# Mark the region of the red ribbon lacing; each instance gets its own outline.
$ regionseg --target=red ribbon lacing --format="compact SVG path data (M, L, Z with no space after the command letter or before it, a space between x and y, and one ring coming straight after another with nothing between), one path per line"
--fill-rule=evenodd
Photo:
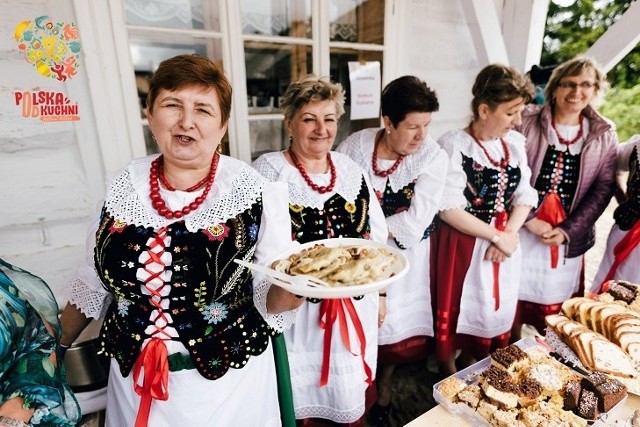
M500 308L500 297L499 278L500 262L493 262L493 295L495 303L495 312ZM497 212L495 218L495 228L499 231L504 231L508 220L508 215L507 211L503 210Z
M625 260L638 245L640 242L640 221L636 221L634 225L617 244L614 248L613 252L614 256L614 260L601 286L605 283L613 278L619 265Z
M372 371L365 360L366 339L362 325L351 299L345 298L343 299L325 299L320 302L320 314L319 325L324 331L323 358L321 372L320 387L325 386L328 382L330 362L332 336L334 323L338 320L340 327L340 331L343 342L345 346L352 354L357 355L351 349L348 327L348 318L350 318L356 332L358 341L360 345L360 353L367 378L366 383L372 385Z
M152 333L152 337L147 343L134 364L133 372L134 390L141 398L135 424L135 427L147 427L152 399L167 400L169 396L168 391L168 352L164 340L172 338L163 329L168 320L164 314L161 304L162 297L160 292L165 285L161 276L164 271L165 264L162 260L162 256L165 252L165 239L168 231L163 227L153 239L147 252L149 258L145 263L144 270L150 275L144 281L144 286L150 294L149 300L151 304L157 311L157 315L153 320L157 330ZM140 375L143 371L144 375L140 386ZM156 270L150 267L156 264Z

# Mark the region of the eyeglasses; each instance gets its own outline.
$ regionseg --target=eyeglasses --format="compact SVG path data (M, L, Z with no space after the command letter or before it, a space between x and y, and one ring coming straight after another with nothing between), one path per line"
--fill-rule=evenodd
M596 86L596 83L588 81L586 81L579 83L574 82L570 81L565 81L567 82L560 82L556 85L560 88L573 90L579 87L580 88L585 90L593 87Z

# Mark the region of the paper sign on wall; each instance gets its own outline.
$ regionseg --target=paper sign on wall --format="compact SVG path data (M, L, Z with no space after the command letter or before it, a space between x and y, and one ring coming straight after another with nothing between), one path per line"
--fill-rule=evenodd
M378 118L380 111L381 80L380 65L380 61L373 61L371 62L348 62L351 91L351 120Z

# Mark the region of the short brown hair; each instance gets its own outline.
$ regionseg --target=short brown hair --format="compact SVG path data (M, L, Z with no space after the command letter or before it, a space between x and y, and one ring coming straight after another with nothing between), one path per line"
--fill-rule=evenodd
M482 69L477 76L472 89L473 98L472 103L472 111L475 119L478 119L478 109L481 103L487 104L492 111L500 104L514 100L520 97L523 98L525 103L530 102L534 94L534 87L530 80L523 74L514 68L499 64L491 64Z
M291 83L284 94L280 103L280 108L286 120L292 120L302 107L313 101L317 101L332 100L335 104L338 117L344 114L344 91L341 84L332 82L326 77L318 77L314 75L309 75L302 79Z
M188 86L199 86L215 89L219 97L221 112L221 121L222 125L226 124L230 117L232 101L232 87L224 72L222 67L208 58L194 54L183 54L162 61L150 81L149 92L147 98L147 108L152 114L153 104L161 89L173 91Z

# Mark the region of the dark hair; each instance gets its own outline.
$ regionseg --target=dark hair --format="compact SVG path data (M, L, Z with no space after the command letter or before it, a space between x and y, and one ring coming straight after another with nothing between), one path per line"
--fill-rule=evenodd
M340 84L332 82L326 77L318 77L314 75L309 75L302 79L290 83L280 102L280 108L284 115L285 119L292 120L301 108L312 101L318 101L331 100L335 102L337 116L340 117L344 112L344 90Z
M528 103L533 99L534 91L534 87L529 78L524 75L514 68L499 64L492 64L483 68L477 76L472 89L473 98L472 103L472 111L475 119L478 119L478 107L483 103L488 105L491 111L495 110L499 104L511 101L520 97L524 99L524 103Z
M150 81L147 99L147 108L151 114L154 103L161 89L173 91L188 86L192 85L215 89L219 97L221 113L221 124L226 124L230 118L232 98L232 87L224 72L222 67L206 57L194 54L183 54L162 61Z
M383 117L387 115L394 127L404 120L408 114L416 112L431 112L438 111L439 107L439 103L435 92L429 88L425 82L414 76L403 76L392 81L383 89L381 97L381 112Z

